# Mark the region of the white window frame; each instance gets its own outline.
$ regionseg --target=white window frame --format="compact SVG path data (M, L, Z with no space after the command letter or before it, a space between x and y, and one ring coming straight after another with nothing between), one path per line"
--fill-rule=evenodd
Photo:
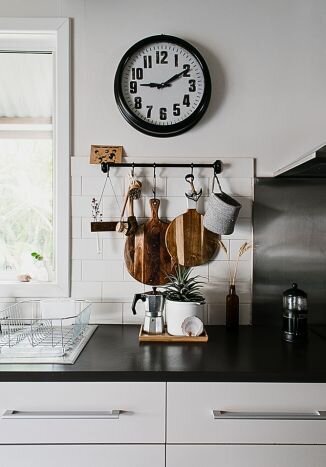
M0 18L0 33L11 34L30 34L31 39L40 34L54 35L55 48L54 53L55 60L56 86L54 111L53 115L54 155L54 190L55 194L54 209L55 268L56 272L56 279L52 282L32 282L24 283L17 281L0 281L0 297L66 297L70 295L70 22L69 18ZM25 49L33 50L26 43ZM23 49L24 44L20 43L19 48ZM34 50L39 50L37 43Z

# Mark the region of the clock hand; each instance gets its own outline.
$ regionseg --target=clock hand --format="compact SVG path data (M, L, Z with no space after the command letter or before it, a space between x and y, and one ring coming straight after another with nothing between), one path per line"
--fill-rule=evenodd
M155 87L159 89L162 87L162 83L156 83L150 82L152 83L140 83L140 86L145 86L153 88ZM170 86L170 84L167 84L167 86Z
M160 84L160 85L161 88L172 85L170 83L176 80L183 75L189 71L190 70L186 69L181 72L177 74L174 75L166 81Z

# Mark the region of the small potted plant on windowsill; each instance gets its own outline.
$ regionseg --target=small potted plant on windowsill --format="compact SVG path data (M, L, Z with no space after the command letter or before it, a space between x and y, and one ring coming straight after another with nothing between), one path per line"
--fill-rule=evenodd
M39 268L39 271L36 271L36 279L43 281L50 282L53 280L53 273L51 263L47 259L43 257L43 255L37 252L32 252L31 255L32 256L34 265Z
M176 268L175 273L169 275L169 283L164 286L166 301L166 318L167 332L172 335L184 335L181 326L186 317L197 316L201 319L203 318L205 299L200 290L204 283L198 280L200 276L195 276L191 277L192 269L179 265Z

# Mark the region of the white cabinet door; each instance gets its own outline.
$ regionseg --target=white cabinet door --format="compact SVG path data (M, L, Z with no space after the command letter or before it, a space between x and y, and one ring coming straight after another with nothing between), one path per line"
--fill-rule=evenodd
M54 382L39 383L0 383L0 444L88 444L97 443L110 444L120 443L131 444L135 443L158 444L165 442L165 383L143 383L89 382Z
M164 445L103 445L92 446L82 445L59 445L55 446L37 445L29 446L0 446L0 464L4 467L112 467L165 467L165 450Z
M257 446L251 445L230 445L226 446L216 445L168 445L166 453L167 458L166 467L196 467L200 466L211 467L325 467L326 463L326 446L288 446L284 445L280 446L262 445Z
M240 444L326 444L326 413L318 413L318 411L326 411L326 384L236 383L167 383L167 443L227 444L231 443ZM215 409L215 419L213 414Z

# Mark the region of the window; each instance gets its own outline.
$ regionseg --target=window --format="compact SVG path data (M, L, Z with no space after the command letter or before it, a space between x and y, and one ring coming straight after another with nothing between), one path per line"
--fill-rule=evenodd
M8 18L0 20L0 296L69 296L69 110L69 23L67 19L31 19ZM32 278L31 282L23 283L16 281L19 274L29 274Z

